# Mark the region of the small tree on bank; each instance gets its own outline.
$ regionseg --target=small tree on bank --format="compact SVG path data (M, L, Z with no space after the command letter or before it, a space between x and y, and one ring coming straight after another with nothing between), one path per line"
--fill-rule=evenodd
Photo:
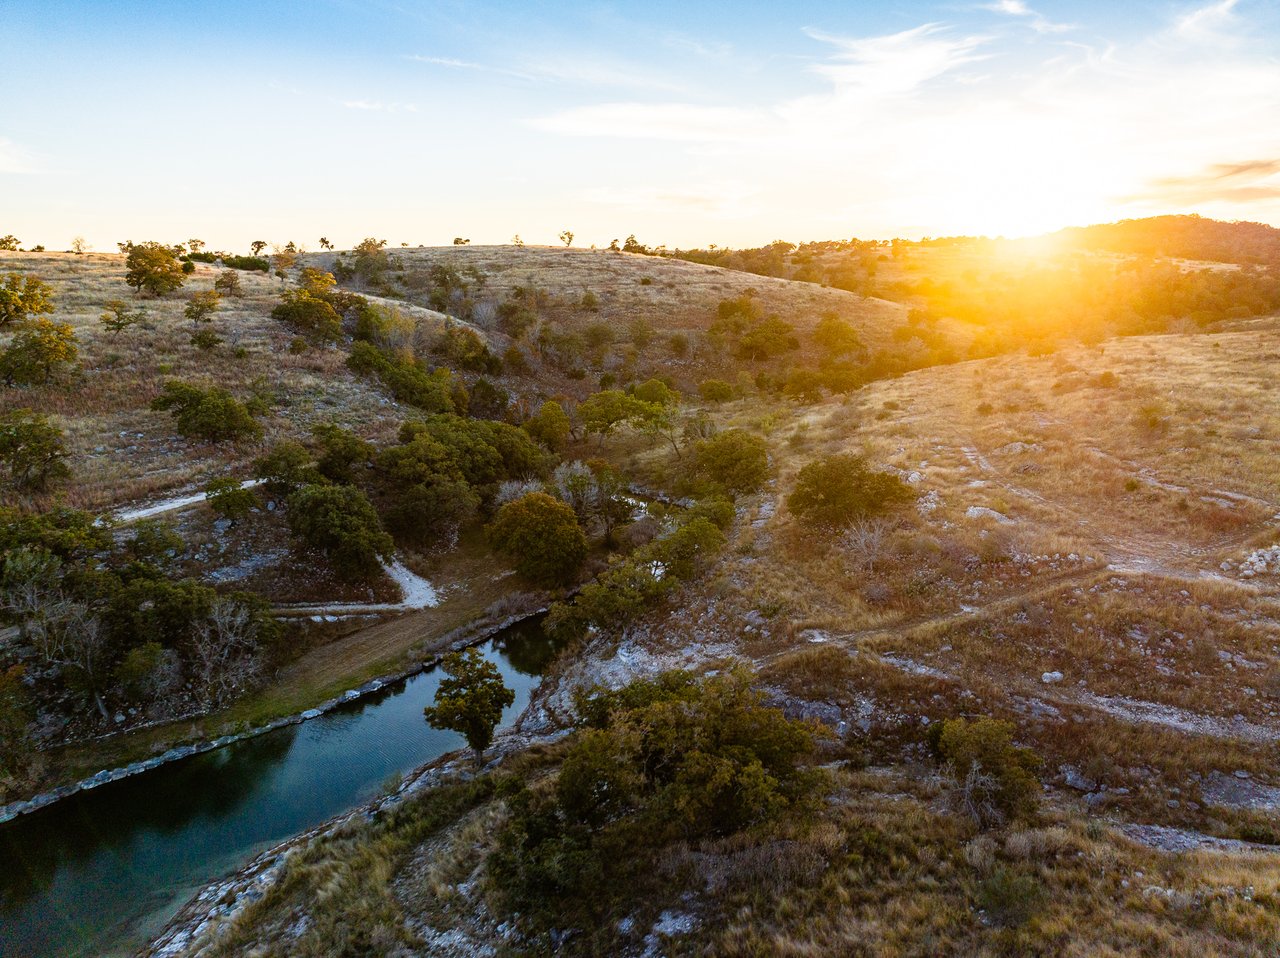
M506 687L498 668L472 648L445 656L441 667L446 674L438 686L433 705L424 708L424 716L431 727L456 731L463 735L478 765L492 741L494 732L502 717L503 710L515 702L515 692Z

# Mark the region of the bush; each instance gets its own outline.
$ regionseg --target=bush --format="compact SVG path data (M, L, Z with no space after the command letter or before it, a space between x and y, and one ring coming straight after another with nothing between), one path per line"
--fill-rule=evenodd
M350 486L332 486L310 485L303 487L291 495L288 501L289 523L292 533L308 546L324 553L339 576L345 579L358 581L372 579L381 570L382 560L391 557L395 546L391 538L384 530L376 511L364 492Z
M453 395L454 382L451 374L446 368L429 373L414 361L394 359L369 342L355 342L346 365L354 371L362 374L375 373L397 399L431 413L453 412L455 406Z
M910 490L895 475L869 470L863 457L847 454L837 454L809 463L800 470L794 491L786 498L788 509L805 524L828 528L843 528L858 519L885 511L895 504L910 499Z
M956 785L955 798L960 807L981 827L988 827L1033 814L1037 806L1041 786L1036 776L1042 761L1032 750L1015 746L1012 741L1015 726L1008 722L987 718L971 722L964 719L945 720L930 727L929 738L937 757L948 766Z
M280 303L273 308L271 315L296 331L315 340L326 342L338 341L342 334L341 317L331 304L324 299L316 297L306 289L291 289L284 292Z
M151 409L159 411L169 410L174 417L178 431L183 437L210 442L259 438L262 433L261 426L255 421L249 405L240 402L223 389L215 387L205 390L185 382L170 380L165 383L161 395L151 402Z
M542 404L537 413L521 426L531 437L540 442L553 452L557 452L563 448L571 433L571 422L559 402L548 400Z
M224 266L233 269L247 271L255 271L266 273L270 272L270 263L266 258L250 256L234 255L223 255L220 260Z
M703 478L733 495L745 494L758 490L768 478L769 470L767 446L764 439L739 429L731 429L701 441L695 447L695 470Z
M257 502L256 496L251 489L243 487L240 481L231 477L222 477L209 482L205 488L205 499L217 514L234 522L249 514Z
M815 749L815 727L786 719L779 710L766 707L748 672L736 668L701 681L686 673L669 673L610 692L597 690L575 696L581 725L552 788L517 787L507 801L512 813L488 862L488 882L497 902L531 933L553 926L603 925L615 907L634 904L629 885L654 880L653 864L663 848L673 842L725 836L787 816L790 820L807 813L826 779L801 764Z
M543 493L532 493L501 507L488 529L489 539L493 546L513 558L517 571L533 581L548 585L567 583L575 577L587 555L587 541L571 507Z
M311 466L311 455L304 446L294 440L286 440L277 444L264 456L254 462L253 477L264 481L266 489L272 493L286 495L301 486L316 481L316 475Z
M730 401L733 397L733 387L725 381L714 379L708 379L699 384L698 389L700 397L706 402L721 403Z

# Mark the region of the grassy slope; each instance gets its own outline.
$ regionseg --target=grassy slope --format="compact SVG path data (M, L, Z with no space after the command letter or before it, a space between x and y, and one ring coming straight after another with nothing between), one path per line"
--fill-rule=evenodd
M675 953L757 954L1254 954L1276 941L1274 856L1245 848L1168 854L1122 837L1134 823L1190 829L1231 839L1274 832L1274 811L1235 807L1220 785L1240 769L1254 786L1274 786L1273 743L1280 738L1280 634L1274 625L1280 589L1270 576L1245 578L1219 564L1276 540L1280 483L1271 467L1280 430L1267 375L1280 335L1272 323L1213 335L1134 338L1042 357L1015 356L922 371L870 386L851 400L788 412L749 399L723 408L724 420L768 433L780 474L773 490L744 504L731 548L713 577L632 627L629 638L657 654L689 644L736 647L789 708L838 710L854 727L848 744L876 764L875 774L841 772L838 799L813 830L759 847L746 840L698 849L686 863L671 859L670 895L635 902L642 930L663 907L689 907L704 920ZM1047 812L1035 828L978 836L946 811L939 782L921 767L920 723L958 714L997 714L1018 723L1020 739L1046 756ZM852 547L799 531L781 503L803 461L836 449L857 451L915 476L918 496L937 495L933 511L905 510L868 567ZM496 923L472 884L501 803L470 812L420 846L389 855L371 900L391 900L413 929L449 930L494 944ZM357 833L309 852L282 896L245 917L241 941L276 940L300 909L325 914L332 905L314 894L374 847ZM1002 874L1028 877L1036 891L1025 923L993 912L990 882ZM1107 788L1090 812L1060 769L1066 765ZM998 512L1011 522L967 513L974 505ZM611 639L604 636L592 649L607 660ZM1042 671L1065 672L1059 684L1041 682Z

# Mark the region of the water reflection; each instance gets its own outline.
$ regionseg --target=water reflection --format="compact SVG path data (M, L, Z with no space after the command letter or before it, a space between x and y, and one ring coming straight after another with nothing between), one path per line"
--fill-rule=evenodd
M254 854L375 795L385 781L463 743L455 733L431 729L422 719L422 708L433 699L439 676L426 673L309 722L276 731L86 792L0 826L0 955L7 957L130 955L201 885L234 869ZM536 623L507 629L483 648L518 696L503 718L508 722L524 708L538 676L557 651Z

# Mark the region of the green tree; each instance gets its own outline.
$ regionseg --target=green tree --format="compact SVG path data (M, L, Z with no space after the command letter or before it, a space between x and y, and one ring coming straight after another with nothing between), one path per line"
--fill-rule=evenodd
M559 238L567 248L571 246L575 235L572 231L566 230L559 233Z
M223 269L214 282L214 290L224 296L230 296L239 297L243 296L243 289L239 274L235 269Z
M128 304L120 300L111 300L104 304L104 311L100 316L99 321L106 330L115 335L141 322L145 316L146 312L144 306L132 310Z
M356 481L357 473L365 469L372 461L375 451L374 446L348 430L333 423L320 423L313 427L312 431L320 447L315 470L329 481L342 484L351 484Z
M350 581L366 581L376 576L381 569L383 559L390 559L394 550L394 542L385 531L374 507L364 492L352 486L336 485L307 485L294 492L288 500L288 520L292 533L307 546L318 550L326 556L339 576Z
M54 481L71 476L65 461L67 456L62 430L50 423L47 417L27 409L20 409L0 415L0 461L8 471L10 484L18 490L42 492Z
M21 241L12 234L7 234L0 237L0 251L18 251Z
M263 250L265 250L268 245L267 241L255 240L250 245L251 252L254 257L260 256Z
M753 325L742 336L737 345L737 355L741 358L756 361L766 360L798 348L799 344L794 335L794 327L777 317L770 316Z
M287 495L303 485L316 481L316 475L312 465L312 455L302 444L293 440L285 440L277 444L265 455L256 460L253 467L254 478L262 479L268 492L279 495Z
M179 433L188 438L212 442L259 438L263 430L254 418L254 410L237 400L227 391L217 387L204 389L182 381L170 380L164 383L161 395L151 402L151 409L158 411L171 411Z
M585 431L589 434L594 433L600 436L601 442L620 425L638 417L644 413L645 409L640 401L620 390L602 390L593 394L579 404L578 413Z
M193 327L198 328L203 323L211 322L221 302L221 295L215 290L195 292L189 299L184 310L184 316L193 322Z
M37 277L10 272L0 283L0 330L26 322L30 317L42 314L50 314L54 311L53 292L52 288Z
M47 384L62 367L73 364L78 356L78 341L72 325L41 318L24 324L13 338L7 348L0 352L0 376L7 385Z
M869 469L863 457L849 454L837 454L809 463L799 471L794 490L786 500L788 509L806 524L826 528L843 528L858 519L881 512L910 497L910 490L895 476Z
M740 429L731 429L699 442L696 447L695 469L699 475L734 495L750 493L758 490L768 478L769 467L767 446L764 439Z
M498 668L473 648L446 655L441 665L445 674L437 688L434 703L424 709L424 716L431 727L456 731L462 734L473 753L477 765L481 762L485 751L492 742L494 732L502 717L503 710L515 702L515 692L506 687Z
M220 477L209 482L205 487L205 499L218 515L235 522L247 516L257 503L257 498L251 489L244 487L240 480L230 477Z
M572 427L568 416L559 402L548 400L543 403L536 414L525 422L522 426L528 434L554 452L560 451L566 443L570 435Z
M586 538L571 507L544 493L534 492L503 505L487 529L491 544L514 559L516 569L524 576L538 583L553 585L572 581L588 554Z
M864 346L856 330L851 324L831 312L823 316L815 327L813 333L814 342L830 356L834 358L863 350Z
M182 287L185 277L180 260L174 248L153 241L129 246L127 254L126 265L126 283L140 293L144 290L154 296L161 296Z

